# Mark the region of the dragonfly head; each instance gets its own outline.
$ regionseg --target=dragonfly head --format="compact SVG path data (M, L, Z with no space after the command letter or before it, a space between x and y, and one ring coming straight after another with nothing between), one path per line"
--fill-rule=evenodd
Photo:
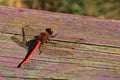
M53 33L52 29L50 28L46 28L46 32L50 35L54 34Z

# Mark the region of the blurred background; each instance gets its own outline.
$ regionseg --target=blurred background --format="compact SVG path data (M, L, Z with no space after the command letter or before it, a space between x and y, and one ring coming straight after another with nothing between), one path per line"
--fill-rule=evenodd
M113 19L120 20L120 0L0 0L0 5L9 6L11 6L19 8L27 8L31 9L44 10L55 12L59 12L66 13L75 14L88 16L92 16L100 18L108 18Z

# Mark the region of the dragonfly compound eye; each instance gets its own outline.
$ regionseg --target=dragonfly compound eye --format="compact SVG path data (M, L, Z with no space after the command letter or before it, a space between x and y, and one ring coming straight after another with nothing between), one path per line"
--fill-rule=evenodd
M53 33L53 32L51 28L46 28L46 32L48 32L51 36Z

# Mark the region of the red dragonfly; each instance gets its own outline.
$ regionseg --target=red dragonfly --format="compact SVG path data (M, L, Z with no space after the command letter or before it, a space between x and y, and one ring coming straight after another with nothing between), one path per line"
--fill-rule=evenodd
M58 34L53 35L53 30L50 28L46 28L44 32L40 32L39 35L34 36L34 39L28 41L26 40L25 29L27 28L31 28L28 26L24 26L26 27L22 28L22 32L23 40L22 42L27 45L25 46L28 46L28 52L24 59L17 67L19 68L24 66L30 59L37 49L39 48L39 52L41 55L42 51L40 48L44 43L46 43L50 42L49 38L52 38L56 36Z

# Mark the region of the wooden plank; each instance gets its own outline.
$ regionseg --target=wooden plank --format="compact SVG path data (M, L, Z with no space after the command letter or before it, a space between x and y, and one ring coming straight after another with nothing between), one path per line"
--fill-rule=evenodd
M118 80L120 79L119 74L120 76L120 38L120 21L110 20L105 20L88 17L81 16L77 15L66 14L60 13L56 13L44 11L31 10L27 9L16 9L18 8L0 6L0 80L33 80ZM23 67L25 68L17 68L17 65L22 61L25 56L28 50L24 48L21 42L22 41L21 30L21 28L25 25L31 25L29 26L35 29L39 32L43 31L46 27L50 27L54 29L55 33L59 33L56 38L50 40L55 43L57 44L45 44L42 48L43 52L40 56L37 51L33 56L29 63L28 63ZM30 38L31 40L32 36L27 36L29 40ZM37 31L35 34L31 34L33 35L37 34ZM14 40L17 39L19 40Z
M0 22L1 26L0 28L1 32L12 33L17 34L21 34L21 27L23 27L25 25L29 25L34 28L40 31L45 29L47 27L51 27L56 31L54 32L58 32L60 34L55 38L58 39L67 40L77 42L80 40L78 39L83 39L82 43L83 42L94 43L100 44L104 44L116 46L120 46L120 27L120 23L119 21L107 20L103 20L92 18L88 18L86 17L84 18L80 16L76 15L65 14L59 13L58 14L50 12L43 11L33 11L33 12L30 10L23 9L22 8L23 12L20 12L19 9L7 8L8 7L1 7L1 13L2 13L0 17ZM10 10L12 9L12 11ZM12 28L13 27L15 28ZM74 33L76 34L73 34Z
M108 72L110 68L110 71L114 73L114 71L118 73L119 76L120 72L119 74L120 70L120 68L119 70L120 66L119 59L120 56L113 56L116 57L112 59L114 60L110 60L113 58L111 57L108 59L109 54L108 56L107 54L107 60L104 53L103 54L102 58L98 58L100 57L98 55L101 55L99 54L97 55L97 52L96 55L96 56L90 58L90 54L90 52L89 55L87 54L88 52L81 53L78 55L74 59L74 57L69 58L71 57L60 57L54 56L53 58L53 55L48 56L48 54L45 54L45 53L41 55L41 57L36 55L32 58L33 63L31 62L26 65L25 68L26 70L26 68L32 70L40 70L40 72L43 71L41 75L44 73L44 74L48 72L45 72L45 69L47 69L46 71L58 70L58 68L60 72L62 68L63 70L64 68L65 72L68 72L68 75L72 74L74 72L70 73L69 74L69 70L72 70L72 68L78 69L80 72L84 72L79 70L79 69L83 69L84 71L89 71L88 69L90 68L91 69L95 68L95 70L97 73L99 69L102 70L103 73L99 72L102 74L100 75L105 75L103 71L105 70L105 73L107 69L108 71L106 72ZM15 65L16 67L17 65L19 60L23 60L22 59L23 58L19 56L16 56L16 58L12 56L6 56L5 57L6 53L4 53L3 58L0 59L0 62L2 59L2 62L0 64L1 64L3 65L0 65L5 67L5 66L9 68L12 67L10 68L15 68L16 71ZM76 70L75 70L74 74L80 76L80 74L83 75L80 73L75 71L78 71ZM84 75L84 77L87 76L89 77L91 75L87 74L89 75ZM71 66L67 71L66 66L68 68L70 65ZM118 59L118 61L115 61L114 59ZM94 54L92 53L91 53L92 56ZM20 59L16 59L18 58L22 58ZM116 77L114 79L118 80L116 78ZM56 76L57 74L57 73L55 74ZM65 74L64 74L64 75L68 76ZM112 74L111 74L112 76L114 75ZM33 75L34 77L36 76L34 75ZM76 80L78 78L77 76ZM81 58L80 55L80 54L81 54ZM84 54L85 56L82 55ZM7 61L9 60L10 62ZM47 75L42 75L45 76ZM97 76L100 77L102 76ZM78 56L78 60L77 58ZM55 71L53 72L55 73ZM61 71L60 73L62 73ZM85 72L87 73L89 72ZM107 77L109 77L108 75ZM61 78L60 76L59 78ZM9 65L10 64L12 65ZM33 65L35 66L32 66ZM42 69L44 70L41 70Z

